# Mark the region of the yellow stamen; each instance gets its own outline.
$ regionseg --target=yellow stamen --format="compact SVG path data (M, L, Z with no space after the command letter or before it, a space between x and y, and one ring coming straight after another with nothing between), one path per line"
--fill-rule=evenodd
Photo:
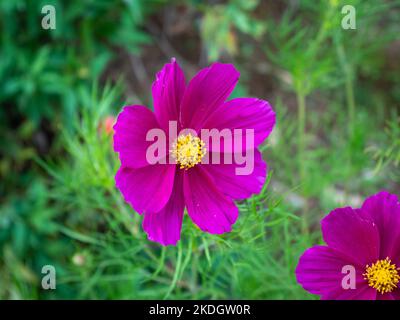
M200 138L194 136L189 133L185 135L179 135L178 137L172 145L172 149L170 151L172 155L180 166L181 169L188 169L193 167L200 162L206 153L205 144Z
M400 281L400 277L399 272L400 268L397 268L395 264L394 265L388 257L383 260L379 260L371 265L372 266L366 265L366 271L363 275L365 280L367 280L370 287L375 288L378 292L382 294L386 293L391 292L397 287Z

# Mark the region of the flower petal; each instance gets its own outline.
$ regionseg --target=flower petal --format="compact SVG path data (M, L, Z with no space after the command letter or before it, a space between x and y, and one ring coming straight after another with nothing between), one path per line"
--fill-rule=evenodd
M146 159L146 154L147 148L154 142L150 141L146 141L146 136L149 130L160 127L154 115L150 110L143 106L136 105L124 107L122 111L118 116L116 123L114 127L115 132L114 137L114 150L119 153L119 156L121 163L124 167L138 168L150 165Z
M249 164L248 172L252 172L247 175L238 174L237 169L245 165L238 165L233 159L232 164L214 164L204 165L204 170L206 170L213 179L216 186L227 196L238 200L247 198L254 194L258 194L261 190L265 182L267 174L267 164L263 161L261 153L257 150L252 150L254 152L252 169ZM210 161L212 157L210 154ZM234 158L233 154L231 158Z
M261 100L254 98L237 98L226 102L213 112L204 123L203 128L212 129L216 129L220 131L224 129L230 129L233 139L237 138L242 140L242 150L234 150L237 152L250 148L254 148L261 144L269 135L272 131L276 122L276 115L267 101ZM252 141L253 146L246 143L246 129L250 129L254 130L254 141ZM211 146L211 151L219 152L220 148ZM232 151L233 149L235 140L232 140ZM234 131L234 129L242 129L240 130Z
M360 216L359 210L356 210L349 207L335 209L321 221L321 225L323 237L328 246L339 251L348 256L353 257L354 262L358 263L360 266L364 267L368 264L377 260L379 256L379 247L380 243L378 230L376 226L372 221L364 219Z
M152 86L152 93L153 97L155 114L161 126L166 130L168 129L168 122L171 120L178 121L181 103L186 87L184 74L180 67L174 58L172 58L170 63L166 64L161 71L157 73L156 78Z
M159 212L167 203L171 195L174 182L174 177L176 166L174 165L168 165L156 164L136 169L121 167L118 171L115 178L116 182L116 186L121 192L126 202L127 202L140 214L150 212Z
M296 276L297 280L303 287L303 288L311 293L319 295L324 299L350 299L365 298L363 291L368 287L362 275L363 269L354 264L351 258L345 256L335 250L325 246L315 246L303 252L305 253L300 257L298 265L296 269ZM346 266L353 266L355 270L355 289L344 289L341 283L347 279L344 278L348 275L348 271L342 269ZM376 299L371 296L367 296L367 298Z
M240 74L234 67L232 64L213 63L210 67L203 69L191 80L186 89L183 99L181 109L181 117L183 128L190 128L197 131L201 128L206 118L218 107L225 101L233 90L239 78Z
M143 223L143 228L148 235L149 240L157 242L165 246L170 245L175 245L180 238L182 223L184 212L183 180L183 175L177 171L175 175L174 185L171 196L167 204L160 212L154 213L145 213Z
M203 231L215 234L220 234L231 231L233 225L236 221L238 217L238 210L233 201L218 190L209 174L199 166L189 169L184 176L184 193L188 214L194 223Z
M384 259L388 257L398 264L400 264L400 203L397 196L384 191L383 191L366 199L361 209L361 213L365 218L370 219L376 224L380 235L380 259Z
M387 293L383 294L377 293L377 300L398 300L400 299L396 298L396 295L392 293ZM398 291L397 289L396 291Z

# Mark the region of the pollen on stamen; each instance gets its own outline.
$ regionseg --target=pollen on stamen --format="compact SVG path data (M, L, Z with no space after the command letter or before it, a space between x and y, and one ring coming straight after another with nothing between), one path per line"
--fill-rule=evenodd
M193 167L200 162L206 153L205 143L198 137L194 136L189 133L185 135L179 135L178 137L172 145L170 152L173 158L175 158L177 163L181 169L188 169Z
M386 293L391 292L396 289L400 281L400 277L399 272L400 268L397 268L395 264L394 265L388 257L385 259L379 260L371 265L372 266L366 265L366 271L363 275L365 280L367 280L370 287L375 288L378 292L382 294Z

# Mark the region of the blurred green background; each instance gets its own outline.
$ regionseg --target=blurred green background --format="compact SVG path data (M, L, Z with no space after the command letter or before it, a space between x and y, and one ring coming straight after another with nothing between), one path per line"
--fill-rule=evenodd
M37 1L9 0L0 3L0 299L132 299L136 298L207 299L314 299L296 283L294 272L299 255L312 244L322 243L318 220L336 207L347 205L359 206L365 196L383 189L400 194L400 0L259 1L255 0L204 1L128 0ZM201 68L216 60L235 64L242 74L233 96L254 96L270 101L279 117L276 128L262 148L271 173L261 194L239 203L240 216L231 233L219 236L202 233L185 217L182 238L177 247L164 247L148 241L141 227L141 218L125 203L114 185L114 175L119 165L117 157L113 152L110 125L123 105L139 103L152 107L151 85L156 72L172 57L176 57L189 78ZM43 265L54 265L57 272L57 290L44 290L41 286ZM56 30L41 29L42 6L52 4L56 10ZM351 4L356 10L356 30L341 28L342 6Z

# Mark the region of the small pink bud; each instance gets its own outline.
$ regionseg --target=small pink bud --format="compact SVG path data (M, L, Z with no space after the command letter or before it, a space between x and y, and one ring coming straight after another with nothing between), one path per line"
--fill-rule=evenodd
M114 130L113 131L113 126L116 120L117 119L113 116L106 116L102 121L99 126L99 131L103 131L108 135L109 135L113 134Z

